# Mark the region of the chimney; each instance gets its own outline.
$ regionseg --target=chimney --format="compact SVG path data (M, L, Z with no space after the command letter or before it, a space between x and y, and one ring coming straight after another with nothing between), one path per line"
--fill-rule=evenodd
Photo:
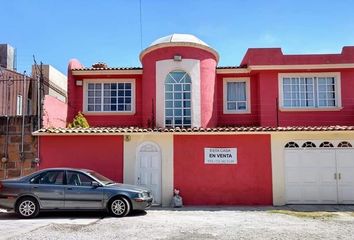
M16 53L15 48L8 44L0 44L0 66L9 70L16 70L16 65L15 67L16 61Z

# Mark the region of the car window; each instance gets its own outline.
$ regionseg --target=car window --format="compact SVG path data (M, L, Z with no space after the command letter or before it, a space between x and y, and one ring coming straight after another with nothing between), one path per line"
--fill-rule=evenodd
M34 177L30 180L30 183L35 184L46 184L61 185L63 184L64 176L64 171L48 171L43 173L42 173Z
M68 171L67 174L67 185L84 186L91 186L92 184L93 179L86 175L82 173L72 171Z

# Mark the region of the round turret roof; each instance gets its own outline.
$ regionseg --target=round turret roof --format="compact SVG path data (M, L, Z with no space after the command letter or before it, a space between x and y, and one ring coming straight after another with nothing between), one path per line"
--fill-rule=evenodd
M160 44L165 43L193 43L202 45L210 47L207 44L195 36L190 34L176 34L176 33L158 39L151 43L149 47Z
M145 54L159 48L175 46L183 46L194 47L206 50L212 53L216 58L218 62L219 57L217 52L207 44L206 43L195 36L190 34L179 34L175 33L170 35L162 37L154 41L145 49L141 52L140 56L140 60L142 59Z

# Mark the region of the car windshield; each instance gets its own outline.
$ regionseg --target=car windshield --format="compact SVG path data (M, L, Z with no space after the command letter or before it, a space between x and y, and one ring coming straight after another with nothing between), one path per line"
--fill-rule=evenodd
M87 175L88 174L99 180L101 182L106 185L111 184L115 183L114 182L114 181L96 172L92 171L87 171Z

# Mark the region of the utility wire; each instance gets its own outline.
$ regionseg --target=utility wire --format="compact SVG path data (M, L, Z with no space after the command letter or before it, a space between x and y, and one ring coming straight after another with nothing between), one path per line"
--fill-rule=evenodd
M139 10L140 18L140 38L141 52L143 49L143 45L142 41L143 43L142 37L143 39L142 21L142 0L139 0L139 8L140 12Z

